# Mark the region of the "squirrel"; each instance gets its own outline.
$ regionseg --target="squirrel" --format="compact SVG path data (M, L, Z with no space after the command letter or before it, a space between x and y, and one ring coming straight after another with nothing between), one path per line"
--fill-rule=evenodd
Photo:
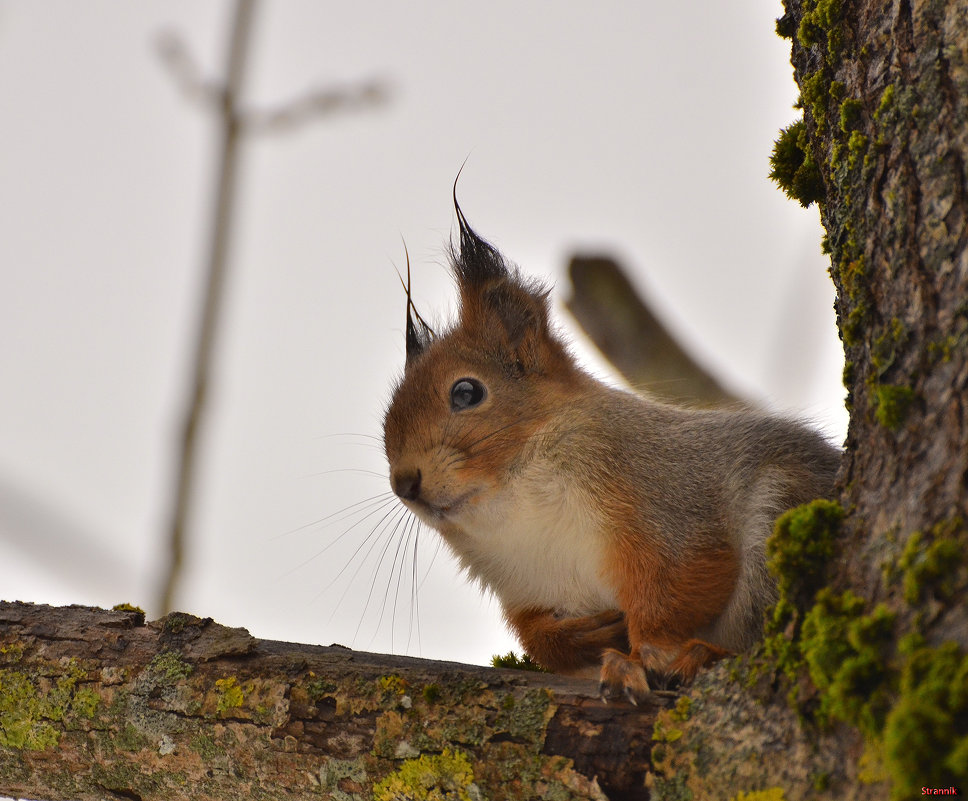
M699 670L724 656L746 650L761 636L765 609L776 600L776 584L766 565L765 543L779 514L791 507L832 494L840 453L817 432L799 423L751 410L704 410L679 407L602 383L580 367L549 322L549 289L528 278L471 228L456 200L458 235L448 252L460 299L458 321L438 334L417 313L412 300L408 261L405 367L384 417L384 441L392 490L417 517L440 534L468 574L499 599L506 620L530 658L552 672L599 678L601 698L644 699L659 679L692 680Z

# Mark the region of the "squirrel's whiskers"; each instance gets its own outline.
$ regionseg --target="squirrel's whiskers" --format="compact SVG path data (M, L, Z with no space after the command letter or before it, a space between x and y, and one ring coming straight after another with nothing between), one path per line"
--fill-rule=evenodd
M384 442L393 492L417 518L440 534L469 576L500 601L506 619L530 656L550 670L577 675L599 674L605 696L620 693L633 700L649 692L648 673L691 679L700 668L725 655L747 649L761 634L765 609L776 599L775 581L766 569L765 542L778 515L791 507L832 493L840 453L814 431L798 423L750 410L697 410L673 406L601 383L579 367L549 322L548 290L523 275L471 229L454 198L459 233L450 255L460 301L459 319L447 330L433 331L416 312L411 296L409 260L406 285L406 365L384 418Z

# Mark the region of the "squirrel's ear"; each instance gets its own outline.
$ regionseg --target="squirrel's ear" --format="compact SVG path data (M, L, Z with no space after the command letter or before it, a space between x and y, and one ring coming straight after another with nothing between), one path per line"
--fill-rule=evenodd
M525 366L532 366L537 357L541 343L546 340L548 329L547 292L530 289L513 281L507 280L496 284L483 292L481 308L483 329L491 336L499 336L505 344Z
M407 308L406 315L406 354L405 365L409 366L426 348L434 336L434 332L417 312L412 300L409 255L404 244L407 257L407 280L404 287L406 295Z
M412 304L408 298L407 305L406 328L406 358L405 363L409 365L425 350L427 343L415 324L413 316L411 312L412 308Z
M546 290L537 284L529 284L521 280L499 252L470 227L457 201L455 191L454 202L458 223L458 240L451 248L451 262L461 296L461 322L472 330L482 332L483 336L505 350L512 364L531 370L541 362L544 344L549 342L549 329Z

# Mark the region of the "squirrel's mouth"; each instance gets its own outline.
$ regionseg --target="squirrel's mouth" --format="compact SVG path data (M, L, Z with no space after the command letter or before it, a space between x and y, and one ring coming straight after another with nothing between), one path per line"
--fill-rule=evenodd
M411 499L402 499L405 505L430 525L437 521L443 521L447 520L460 512L474 496L474 491L468 491L452 499L443 499L439 501L431 501L421 496Z

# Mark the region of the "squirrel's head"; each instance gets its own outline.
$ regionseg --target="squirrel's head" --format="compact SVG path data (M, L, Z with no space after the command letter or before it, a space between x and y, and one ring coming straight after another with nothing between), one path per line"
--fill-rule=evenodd
M535 434L548 424L553 409L559 408L581 373L551 328L546 287L523 278L496 250L472 230L455 199L459 235L450 248L450 261L460 297L459 320L445 332L435 333L414 310L407 277L406 358L404 375L396 387L384 421L384 439L393 491L424 520L439 529L454 524L504 486L533 448Z

